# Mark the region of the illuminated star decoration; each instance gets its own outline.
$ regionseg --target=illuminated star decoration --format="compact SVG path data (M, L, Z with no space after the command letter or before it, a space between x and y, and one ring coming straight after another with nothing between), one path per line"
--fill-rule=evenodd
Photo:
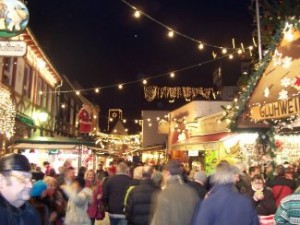
M279 98L277 99L281 100L285 100L288 99L288 91L287 91L283 89L283 90L279 92Z
M289 42L293 41L294 38L292 30L293 29L293 25L288 23L289 22L286 22L285 27L283 30L284 37L284 41L285 40Z
M290 78L286 77L282 79L281 79L280 83L281 81L281 86L285 87L285 88L289 87L292 83L292 80Z
M266 87L264 91L264 95L267 99L270 95L270 90L268 86L267 89Z
M274 55L273 56L274 66L280 65L279 66L282 64L282 53L279 53L277 49L276 48Z
M286 56L283 60L282 63L282 67L286 68L287 69L291 66L292 62L292 57L290 57Z

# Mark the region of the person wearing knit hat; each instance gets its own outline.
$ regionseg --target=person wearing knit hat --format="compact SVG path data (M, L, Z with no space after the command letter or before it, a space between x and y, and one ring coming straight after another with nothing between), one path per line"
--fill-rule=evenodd
M36 182L35 182L32 189L30 194L32 198L33 197L40 197L45 190L47 189L47 185L44 181L40 180Z
M26 156L20 154L12 153L13 154L8 154L0 158L0 218L1 224L32 225L40 225L41 223L40 218L37 212L31 204L27 202L30 197L30 193L33 185L32 182L32 177L30 164Z
M43 225L49 224L48 222L50 218L49 209L47 205L45 204L44 199L46 196L47 185L44 181L40 180L33 184L33 187L30 194L31 196L30 200L29 201L34 208L36 209L39 214L42 224Z

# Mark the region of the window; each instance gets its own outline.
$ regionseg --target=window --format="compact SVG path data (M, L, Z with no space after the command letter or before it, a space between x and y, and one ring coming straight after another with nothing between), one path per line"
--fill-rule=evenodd
M42 92L42 80L39 76L38 78L37 89L37 105L41 106L42 104L42 99L43 99L41 94L39 93Z
M26 65L25 68L24 76L23 89L23 95L29 97L30 99L31 95L31 82L32 72L32 68L28 65Z
M7 85L9 86L13 86L12 85L13 78L12 80L13 74L14 58L12 57L4 57L3 60L3 75L2 82Z

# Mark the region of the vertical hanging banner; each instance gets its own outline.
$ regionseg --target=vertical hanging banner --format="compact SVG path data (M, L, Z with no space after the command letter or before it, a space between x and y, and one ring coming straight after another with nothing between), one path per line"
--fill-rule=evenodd
M0 37L3 38L8 38L16 36L20 34L24 31L28 24L29 20L29 12L27 8L23 2L16 0L0 0Z

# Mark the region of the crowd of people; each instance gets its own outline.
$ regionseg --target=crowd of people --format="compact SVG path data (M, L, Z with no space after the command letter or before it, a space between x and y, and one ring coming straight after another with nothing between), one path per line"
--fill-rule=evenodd
M109 216L110 225L249 225L300 224L300 191L296 189L298 174L296 168L291 165L278 165L274 171L268 168L263 174L258 166L247 168L242 162L232 166L226 161L220 161L217 165L214 172L207 176L199 167L189 172L178 161L170 160L164 165L132 164L121 159L111 163L109 167L104 169L103 164L99 164L97 170L80 167L77 173L71 162L67 160L57 173L48 162L44 162L44 170L40 167L33 168L25 156L13 153L0 158L0 224L17 225L94 225L96 220L100 221Z

